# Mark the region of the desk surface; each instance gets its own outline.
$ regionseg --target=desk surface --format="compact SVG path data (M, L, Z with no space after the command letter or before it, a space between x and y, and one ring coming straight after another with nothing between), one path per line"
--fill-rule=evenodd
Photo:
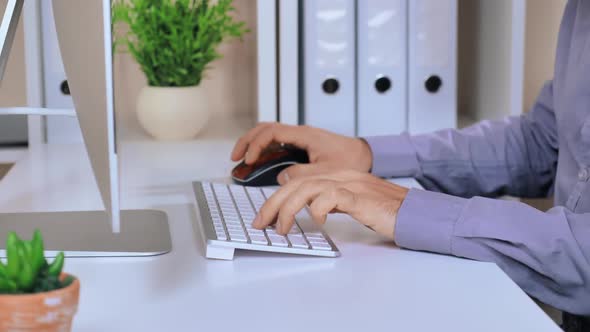
M82 283L80 309L75 321L75 331L247 331L560 331L555 324L495 265L436 255L402 250L394 247L368 230L345 217L336 216L329 220L326 229L342 252L342 258L332 259L238 252L234 261L213 261L204 259L201 239L193 230L193 224L198 218L192 205L191 180L224 180L232 167L228 157L233 142L224 138L181 143L127 142L120 149L122 164L122 203L125 208L159 208L169 215L174 250L169 254L150 258L122 258L68 259L65 270L78 276ZM21 158L0 185L0 212L98 209L102 206L82 145L65 146L42 146L31 151Z

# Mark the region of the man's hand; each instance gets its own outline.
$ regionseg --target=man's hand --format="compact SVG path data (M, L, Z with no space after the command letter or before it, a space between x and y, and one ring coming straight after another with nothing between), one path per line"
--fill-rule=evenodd
M292 126L276 123L263 123L251 130L238 140L234 148L231 157L234 162L244 159L247 164L255 163L264 150L273 144L281 143L293 145L308 152L310 164L293 166L286 169L278 176L278 182L283 185L288 178L292 180L304 176L314 175L346 169L351 169L366 173L370 170L372 162L372 154L370 148L366 142L360 139L342 136L323 130L306 126Z
M339 212L348 214L359 222L369 227L375 231L393 240L397 213L409 189L388 182L366 173L355 171L341 171L336 173L306 177L291 180L267 200L260 210L253 226L259 229L265 228L276 221L276 231L280 234L287 234L294 223L294 217L299 211L307 206L314 221L319 224L324 224L329 213Z

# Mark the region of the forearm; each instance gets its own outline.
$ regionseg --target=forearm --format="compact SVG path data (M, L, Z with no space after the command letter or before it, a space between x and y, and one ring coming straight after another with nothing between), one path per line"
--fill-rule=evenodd
M383 137L370 137L366 138L373 152L373 174L386 177L408 176L415 177L426 189L448 193L461 197L484 196L496 196L506 194L523 197L542 197L547 195L552 186L555 174L557 161L557 140L555 118L552 108L552 84L547 84L532 111L524 116L507 118L502 121L485 121L461 130L444 130L431 134L415 136L404 135Z
M590 214L575 214L561 207L555 208L545 213L518 202L480 198L464 199L443 194L412 189L406 198L398 214L395 235L396 243L401 247L453 255L482 261L495 262L501 268L524 290L532 296L563 310L577 314L590 315L590 244L585 239L590 238Z

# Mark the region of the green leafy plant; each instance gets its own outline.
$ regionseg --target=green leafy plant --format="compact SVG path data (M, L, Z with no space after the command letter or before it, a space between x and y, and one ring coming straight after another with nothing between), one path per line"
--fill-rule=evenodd
M138 63L146 76L150 86L167 87L178 87L199 85L210 62L221 57L217 50L218 45L230 37L241 37L247 30L244 22L237 22L230 15L235 9L232 4L232 0L220 0L212 5L209 0L113 0L113 25L116 29L115 38L115 46L117 51L122 44ZM127 32L121 33L120 25L127 28Z
M68 277L61 281L60 276L64 263L64 253L60 252L51 264L48 263L44 255L44 247L42 235L39 230L36 230L31 241L25 241L20 239L16 233L12 232L8 234L6 245L6 252L7 258L6 265L0 260L0 294L25 294L46 292L63 288L68 286L74 281L73 277Z

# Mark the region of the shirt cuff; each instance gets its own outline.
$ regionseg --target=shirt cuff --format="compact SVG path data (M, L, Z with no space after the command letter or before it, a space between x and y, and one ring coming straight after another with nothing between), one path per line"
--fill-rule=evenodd
M364 139L370 147L373 155L372 166L372 173L377 176L382 177L415 177L419 170L419 165L415 150L408 134L384 136L365 137Z
M462 211L468 200L461 198L440 193L427 191L416 189L411 189L404 200L397 215L397 219L395 227L395 241L398 246L409 249L433 252L444 254L452 254L452 241L454 234L454 228L457 221L460 217Z

